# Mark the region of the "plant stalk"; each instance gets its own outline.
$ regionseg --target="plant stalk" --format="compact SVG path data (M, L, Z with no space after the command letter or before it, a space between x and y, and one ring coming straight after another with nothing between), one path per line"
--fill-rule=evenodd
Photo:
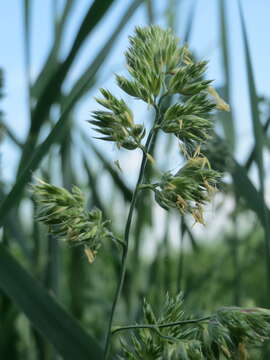
M124 239L125 247L123 247L122 260L121 267L121 271L115 295L113 302L111 311L109 321L106 338L104 354L104 360L108 360L110 349L110 344L112 333L112 325L115 312L118 301L119 301L123 286L127 267L127 259L129 247L129 238L132 219L137 199L144 176L146 165L148 160L147 155L151 147L153 141L155 137L154 135L158 130L156 127L160 120L160 113L159 106L155 106L156 112L155 120L153 126L149 132L145 146L145 150L143 153L143 155L138 178L134 192L132 198L130 206L127 220L125 228Z
M212 318L211 316L208 316L197 319L193 319L180 321L168 323L160 324L147 324L133 325L129 325L117 328L112 331L112 334L114 334L121 331L127 330L146 329L157 329L170 327L182 325L195 324L199 322L203 322L208 321Z

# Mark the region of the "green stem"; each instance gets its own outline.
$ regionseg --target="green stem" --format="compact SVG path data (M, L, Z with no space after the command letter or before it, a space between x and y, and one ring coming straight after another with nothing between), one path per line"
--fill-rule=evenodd
M129 246L129 237L132 219L141 183L142 183L147 162L147 154L152 144L153 139L155 134L157 130L155 127L160 120L160 113L159 108L160 107L156 106L156 115L154 123L152 128L149 133L145 146L145 152L143 152L143 155L139 174L136 186L133 194L131 203L125 228L124 242L126 246L123 248L121 270L120 277L118 283L117 288L113 302L108 325L104 354L104 359L107 360L109 355L110 349L110 342L112 333L111 329L116 308L118 302L121 294L124 282L126 272L127 264L127 258Z
M162 328L177 326L182 325L195 324L199 322L203 322L208 321L212 318L211 316L207 316L202 318L196 319L187 320L174 322L162 324L145 324L135 325L131 325L120 327L117 328L112 331L112 334L114 334L121 331L128 330L144 329L145 328L150 329L154 329L154 330Z

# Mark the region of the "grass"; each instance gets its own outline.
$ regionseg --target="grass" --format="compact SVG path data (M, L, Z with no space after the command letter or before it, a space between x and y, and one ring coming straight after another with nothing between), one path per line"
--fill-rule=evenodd
M20 152L16 182L3 185L0 196L0 222L3 229L0 256L0 330L5 336L0 342L0 358L5 358L12 343L12 359L56 359L58 355L65 359L102 358L109 320L109 340L112 324L127 324L142 323L142 300L146 295L156 312L162 308L161 294L169 290L173 294L183 290L187 309L196 316L211 313L221 306L269 306L270 272L269 237L269 210L265 200L266 178L264 155L267 151L267 137L268 123L260 110L261 104L255 82L256 63L252 63L252 50L243 9L239 6L240 31L243 40L246 74L254 143L245 162L236 161L238 141L235 111L216 117L223 129L220 136L225 142L226 158L213 158L229 180L223 186L223 195L215 212L223 214L228 199L234 203L227 220L228 232L213 244L202 244L189 219L177 217L174 213L157 221L165 224L158 237L153 229L157 211L151 195L144 191L137 197L137 191L142 180L157 176L155 165L144 170L148 152L156 159L164 134L158 133L144 154L141 174L134 194L127 181L127 174L120 172L96 141L80 129L76 121L76 108L87 95L97 93L97 85L109 59L121 35L137 10L144 11L151 22L160 21L157 2L136 0L121 6L121 14L111 32L73 84L69 92L64 94L63 85L75 66L85 42L94 38L95 31L101 31L108 15L113 12L116 1L94 1L84 13L70 48L65 57L61 57L61 46L65 41L68 24L76 5L76 0L67 0L60 14L56 14L52 22L54 39L44 65L34 80L30 78L33 51L31 42L33 2L24 0L23 12L25 69L28 98L30 127L25 139L19 141L8 125L9 120L4 113L0 118L5 135ZM99 207L106 217L112 218L111 231L121 238L119 229L124 228L129 207L131 215L126 224L125 245L122 260L119 251L123 245L110 242L103 245L102 254L90 268L80 248L66 249L47 233L46 229L31 216L26 216L23 210L26 205L36 217L37 209L27 185L33 181L33 173L49 181L56 179L69 191L74 184L83 189L88 196L88 208ZM232 73L232 60L234 56L228 35L232 19L225 0L219 2L216 15L220 28L220 41L218 45L223 65L224 81L222 85L225 100L234 103L231 87L236 80ZM182 37L188 42L196 29L197 3L192 1L189 10L181 15L186 24ZM183 2L168 1L164 21L173 26L177 23L178 7L185 9ZM254 359L268 359L267 347L261 352L250 350ZM155 236L160 238L150 257L144 243L157 243ZM119 338L113 337L112 351L119 351ZM170 136L167 156L173 155L174 142ZM113 312L111 308L117 280L119 284ZM254 167L258 171L259 187L253 180ZM57 108L61 114L58 119L54 115L53 108ZM5 71L1 92L5 94ZM54 165L56 153L59 167Z

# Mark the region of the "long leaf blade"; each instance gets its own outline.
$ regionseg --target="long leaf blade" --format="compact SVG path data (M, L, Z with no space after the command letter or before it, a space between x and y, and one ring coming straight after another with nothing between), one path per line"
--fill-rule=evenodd
M59 52L63 39L64 32L66 23L72 10L75 5L77 0L67 0L64 7L60 20L57 22L56 27L54 42L41 70L32 87L32 94L35 98L39 98L40 95L45 86L48 79L48 74L52 74L55 69L56 69L57 65L58 58Z
M33 324L36 329L52 343L65 360L71 360L78 359L83 360L96 359L98 360L102 358L102 352L98 345L89 334L87 334L73 318L59 305L35 279L31 277L11 255L7 251L3 245L0 245L0 287L17 305L25 314Z
M246 60L246 66L249 89L249 98L253 129L255 144L255 156L258 168L259 179L260 189L259 194L260 196L258 200L263 213L263 219L262 223L264 228L265 253L266 265L267 278L268 304L269 304L270 289L270 285L269 281L270 277L270 229L269 212L265 201L264 178L264 168L263 151L264 141L262 125L260 121L259 105L255 82L252 65L247 35L247 32L240 0L238 0L240 17L243 37L244 45L244 49Z
M107 57L119 34L135 12L143 0L134 0L126 10L115 29L110 37L106 42L100 51L88 67L79 78L73 86L69 94L64 100L64 104L67 104L75 98L77 99L84 95L94 84L96 75L102 64Z
M224 67L225 83L223 88L224 94L224 98L229 104L231 99L230 92L230 85L231 79L230 62L229 43L227 33L228 35L228 27L226 21L225 1L221 0L219 3L220 28L221 45L222 55L223 69ZM235 128L233 119L232 112L224 112L221 116L222 124L226 138L230 146L230 148L235 149Z
M248 83L248 88L250 108L252 117L252 121L256 151L256 158L259 171L259 176L263 178L264 173L263 164L263 157L262 153L263 149L263 133L259 114L258 99L253 71L250 52L247 35L247 32L243 15L242 9L239 0L239 8L241 24L244 44L244 49L246 61L246 67Z
M37 101L35 108L32 112L30 128L20 161L18 173L22 172L37 142L40 130L45 121L50 109L51 105L59 100L62 85L80 49L87 37L101 20L110 7L114 0L107 0L101 1L95 0L89 8L81 24L70 51L66 58L50 76L44 88Z

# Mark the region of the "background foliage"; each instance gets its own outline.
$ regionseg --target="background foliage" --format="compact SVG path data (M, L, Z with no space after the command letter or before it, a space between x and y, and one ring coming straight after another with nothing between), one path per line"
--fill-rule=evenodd
M121 10L110 33L75 79L69 77L79 60L86 42L96 41L95 32L101 32L117 1L109 0L89 2L67 52L63 51L70 19L75 7L80 5L80 0L67 0L60 6L56 7L52 23L54 38L43 65L36 77L31 76L31 64L34 51L31 42L33 0L24 0L22 10L26 83L28 90L29 127L25 139L13 131L7 114L1 114L1 138L12 142L12 149L20 154L14 183L7 182L2 175L0 194L0 220L2 228L0 250L0 359L55 359L61 356L66 359L101 358L101 350L120 264L120 259L114 244L109 240L101 250L101 254L90 267L81 249L62 247L44 227L36 222L37 209L28 186L33 179L33 173L48 181L55 182L70 190L73 184L79 187L88 195L88 207L98 206L111 220L114 233L121 233L132 194L133 174L121 172L114 162L113 156L92 138L93 133L76 121L76 110L82 100L96 94L98 86L111 71L107 64L119 37L138 10L143 11L147 22L174 27L180 19L184 25L179 37L188 42L193 32L197 1L191 1L188 13L180 11L182 1L164 1L166 12L160 13L157 1L133 0L116 4ZM173 295L183 290L186 308L194 314L207 314L221 306L259 306L270 307L270 244L269 211L265 194L267 175L265 161L268 155L269 100L262 94L257 93L254 75L256 66L253 62L245 19L241 6L238 7L239 27L243 47L253 141L251 147L245 149L245 156L239 157L238 150L242 140L237 133L237 112L233 107L231 112L218 116L217 137L209 149L209 157L214 166L225 173L222 193L216 196L215 206L207 222L208 228L216 226L216 219L222 219L213 242L208 239L209 232L194 228L189 217L181 217L153 208L152 195L144 193L139 199L132 231L132 245L127 276L116 319L119 324L133 323L142 319L142 303L145 295L156 311L161 310L167 290ZM219 90L228 103L234 104L231 90L232 80L230 41L229 35L230 23L226 0L219 0L217 4L216 20L219 26L219 41L218 46L224 78ZM176 166L166 159L174 156L174 139L167 142L160 135L152 152L165 169ZM118 160L125 166L128 157L123 149L119 154L114 148ZM252 358L268 359L267 345L262 353L254 353ZM1 95L5 95L5 69L1 71ZM135 168L137 157L127 161L134 161Z

